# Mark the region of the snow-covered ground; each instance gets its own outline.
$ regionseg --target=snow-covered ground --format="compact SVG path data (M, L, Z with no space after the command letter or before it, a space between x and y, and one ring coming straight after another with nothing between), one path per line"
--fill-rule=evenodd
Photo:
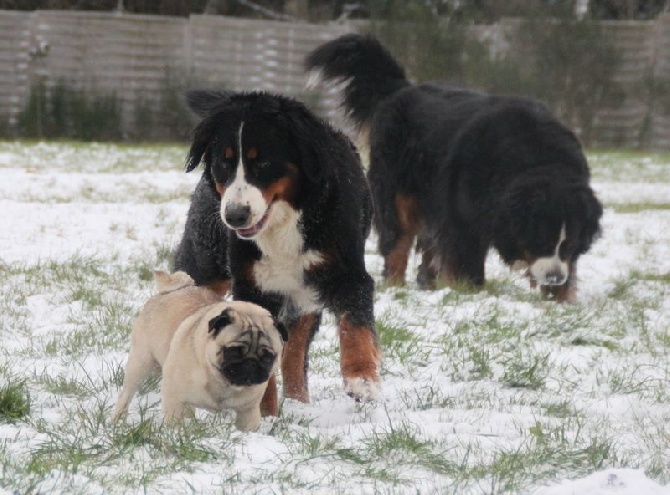
M23 493L435 493L624 494L670 494L670 156L595 152L591 157L594 187L605 206L602 237L580 261L578 303L566 306L540 300L519 274L510 273L492 252L486 265L489 282L483 291L469 294L448 289L420 292L413 282L417 260L413 260L407 289L377 287L375 311L384 354L382 399L376 404L357 405L342 393L336 328L329 314L313 344L310 365L311 405L284 400L280 418L264 419L259 432L243 434L231 427L231 415L202 413L182 430L171 430L161 424L158 383L152 381L132 404L128 423L114 426L106 420L119 390L132 318L152 292L151 269L167 267L170 250L181 236L189 197L199 175L181 172L187 146L133 146L0 142L0 491ZM5 418L7 389L25 394L30 411L14 420ZM366 258L369 272L381 283L381 261L370 238Z

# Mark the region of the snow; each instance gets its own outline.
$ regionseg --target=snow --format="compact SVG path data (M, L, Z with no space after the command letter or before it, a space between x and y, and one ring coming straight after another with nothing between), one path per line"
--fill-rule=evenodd
M375 310L377 320L397 329L397 338L385 341L382 398L375 404L357 405L342 393L336 328L329 314L312 346L310 368L311 405L285 399L280 419L265 418L258 433L242 434L224 427L230 416L223 413L216 436L199 440L222 457L179 465L149 477L144 489L153 493L453 493L521 492L536 495L670 495L670 390L670 183L667 179L670 158L652 154L631 164L623 157L595 159L594 188L605 205L603 236L580 261L578 302L567 308L539 300L519 274L511 273L493 253L487 261L487 277L495 286L471 295L447 288L430 292L417 290L414 280L418 260L412 258L407 289L377 288ZM79 353L70 350L69 341L97 322L119 321L124 329L153 290L151 281L137 276L141 268L166 268L165 258L156 254L174 247L182 232L189 196L199 176L181 171L187 146L153 147L51 143L0 143L0 386L25 379L31 396L30 420L0 423L0 494L20 492L34 483L41 493L124 493L124 485L115 485L116 477L135 476L159 462L150 445L140 445L106 464L84 463L74 472L56 464L45 473L31 472L24 467L39 448L61 435L76 437L71 424L98 406L110 410L119 388L110 377L124 364L128 339L105 329ZM519 484L506 485L493 468L496 462L526 450L548 456L547 461L518 471ZM132 403L128 422L135 425L143 414L160 422L159 394L154 389ZM595 441L611 438L613 452L596 467L578 459ZM372 237L367 244L366 265L377 282L381 282L382 262ZM45 379L86 383L90 390L81 396L48 388ZM104 424L92 432L82 425L82 442L103 443L112 426ZM538 386L511 386L514 379L523 381L534 363L539 363ZM419 446L379 446L406 431ZM78 269L91 263L93 288L81 281ZM629 178L638 167L658 180L635 182ZM50 274L58 264L72 269L72 280ZM73 293L81 287L102 300L96 305ZM104 320L106 309L116 320ZM476 475L466 470L485 469Z

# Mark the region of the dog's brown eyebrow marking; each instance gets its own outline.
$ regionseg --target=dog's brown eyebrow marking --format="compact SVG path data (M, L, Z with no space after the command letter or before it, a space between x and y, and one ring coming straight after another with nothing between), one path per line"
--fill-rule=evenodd
M257 158L258 154L258 152L257 148L253 147L251 147L247 152L247 158L249 159L253 159Z
M233 158L234 154L233 148L229 146L225 148L224 155L226 159L230 159Z

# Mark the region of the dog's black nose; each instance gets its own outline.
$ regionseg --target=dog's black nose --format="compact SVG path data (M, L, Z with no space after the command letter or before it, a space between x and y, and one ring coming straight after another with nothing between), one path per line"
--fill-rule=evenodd
M227 205L225 209L225 221L230 227L234 228L238 228L246 226L248 225L250 214L250 205L232 204L234 205Z

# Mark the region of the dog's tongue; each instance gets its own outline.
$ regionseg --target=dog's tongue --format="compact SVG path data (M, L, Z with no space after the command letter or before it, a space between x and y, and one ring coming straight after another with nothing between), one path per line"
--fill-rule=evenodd
M238 236L244 238L248 238L253 236L257 233L259 229L258 225L255 226L247 229L237 229L236 232Z

